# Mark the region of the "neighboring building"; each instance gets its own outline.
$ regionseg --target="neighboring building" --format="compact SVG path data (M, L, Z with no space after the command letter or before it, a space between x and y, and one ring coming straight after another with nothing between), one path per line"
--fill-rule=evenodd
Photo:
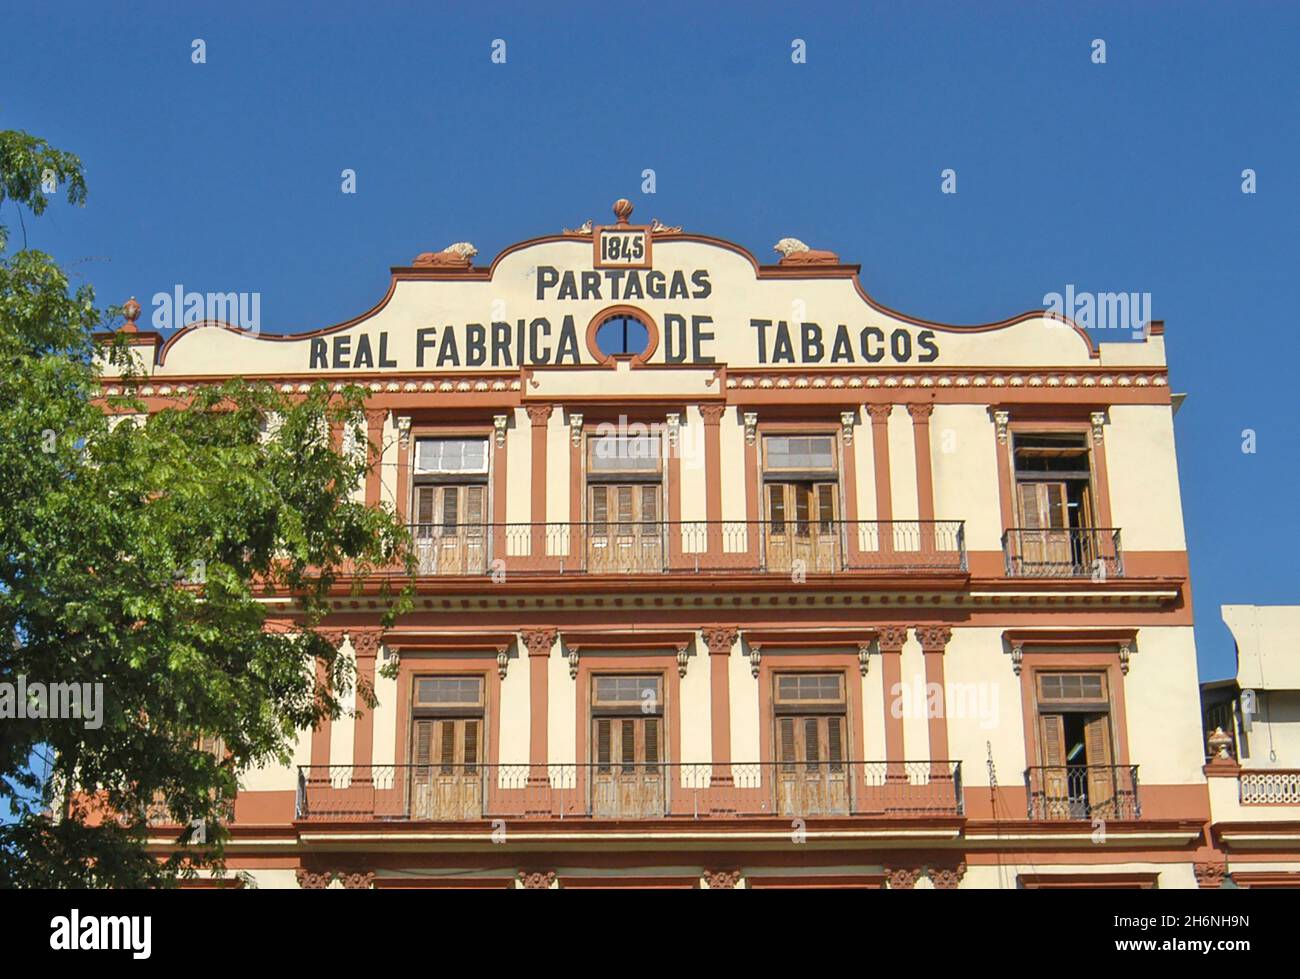
M232 375L271 381L290 393L320 380L369 386L368 429L380 463L357 496L393 508L412 529L420 562L416 608L388 632L378 629L378 579L359 598L340 591L329 627L378 692L379 708L302 734L295 766L250 773L236 804L229 863L267 886L878 886L905 887L1196 886L1209 813L1199 726L1195 647L1162 323L1149 323L1137 342L1096 343L1072 323L1037 312L974 328L931 323L881 307L862 290L856 266L784 238L780 264L762 265L745 248L717 238L628 222L631 204L616 204L618 223L523 241L476 268L471 246L454 246L393 270L388 294L370 311L333 327L288 337L192 326L167 339L127 325L153 374L141 392L152 410ZM288 594L273 609L277 627L295 622ZM395 681L376 674L385 661L399 665Z
M1206 739L1213 842L1224 854L1223 870L1238 887L1300 887L1300 606L1224 605L1221 613L1236 642L1237 672L1235 679L1202 683L1202 706Z

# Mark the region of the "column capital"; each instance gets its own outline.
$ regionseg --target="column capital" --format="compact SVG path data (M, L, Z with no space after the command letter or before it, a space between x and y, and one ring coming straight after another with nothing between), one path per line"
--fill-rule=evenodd
M726 404L710 403L701 405L699 409L706 425L717 426L720 422L727 409Z
M367 629L349 633L354 651L358 659L365 658L375 658L382 643L382 631L378 629Z
M933 403L908 403L906 407L915 425L927 424L934 409Z
M906 642L907 634L907 627L903 625L886 625L879 628L878 639L879 648L883 652L897 653L901 651Z
M893 404L867 404L865 409L873 425L882 425L887 423L893 408Z
M557 632L553 629L539 629L537 630L528 630L521 633L523 643L530 657L548 657L552 650Z
M738 629L733 626L709 626L701 629L704 641L711 655L729 655L738 636Z
M337 650L342 645L345 634L344 630L340 629L319 629L315 631L317 635Z
M523 889L549 889L554 885L557 876L555 870L519 870L518 879Z
M550 417L554 409L554 405L548 404L542 404L540 405L530 405L526 407L526 411L533 427L543 427L547 425Z
M952 635L952 629L943 625L919 624L914 627L919 642L924 652L928 653L935 652L943 652Z

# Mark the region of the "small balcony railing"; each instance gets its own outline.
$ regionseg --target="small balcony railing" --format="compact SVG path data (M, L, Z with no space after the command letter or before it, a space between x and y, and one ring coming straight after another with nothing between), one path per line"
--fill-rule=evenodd
M1138 779L1137 766L1110 766L1068 765L1027 768L1025 775L1029 820L1089 820L1093 819L1132 820L1142 817L1138 794Z
M1241 771L1239 778L1239 797L1241 805L1300 805L1300 770L1277 770Z
M964 521L790 521L719 521L598 523L414 524L409 527L418 574L457 576L494 574L641 574L735 572L790 574L826 574L849 571L967 570Z
M906 817L959 816L963 813L960 761L844 762L752 763L717 766L708 763L568 764L537 766L526 764L472 765L303 766L299 768L296 819L315 822L458 822L491 819L535 819L648 820L682 818Z
M1006 531L1002 537L1007 577L1088 577L1098 580L1123 576L1124 572L1119 530L1094 528L1032 529L1015 528Z

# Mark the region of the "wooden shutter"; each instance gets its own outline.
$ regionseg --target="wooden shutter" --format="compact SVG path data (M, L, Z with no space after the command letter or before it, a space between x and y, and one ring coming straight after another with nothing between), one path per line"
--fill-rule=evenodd
M644 722L645 728L645 742L644 759L647 765L657 765L660 761L659 738L659 728L660 722L658 718L646 718Z
M596 756L597 764L602 771L608 771L611 763L611 719L601 718L596 720Z
M820 533L831 533L834 529L833 525L836 518L835 509L835 485L831 483L822 483L816 485L817 499L817 518Z
M811 502L811 487L807 484L794 484L790 488L794 496L794 502L796 529L796 533L801 536L806 536L809 531L809 526Z
M1087 757L1087 777L1089 813L1094 817L1113 818L1116 814L1116 799L1115 774L1111 766L1112 760L1109 719L1109 714L1096 714L1085 719L1085 750Z
M621 741L620 745L622 766L625 773L630 773L634 768L636 760L636 726L633 720L623 719L621 723Z
M440 766L442 774L450 774L456 761L456 725L454 721L444 720L437 723L441 725L440 740Z
M435 487L422 486L416 488L416 523L423 525L431 525L434 521Z
M1041 759L1044 766L1058 767L1065 765L1064 730L1063 717L1058 714L1043 714L1040 718L1041 741L1040 745Z
M843 747L844 719L836 716L827 717L827 751L830 771L840 771L844 760Z
M627 535L632 533L632 524L634 520L633 501L633 487L625 485L616 487L618 534Z
M464 746L463 750L464 762L467 772L477 765L478 759L479 721L472 719L464 721Z
M815 766L820 760L819 727L819 718L808 717L804 719L805 760L809 763L810 768Z
M465 487L466 500L465 505L465 521L469 535L476 535L481 534L484 523L484 507L485 487L481 485L472 485Z
M1018 485L1023 529L1063 529L1067 527L1067 494L1065 484L1060 482L1025 482Z
M769 518L771 522L771 532L775 534L781 534L785 533L786 508L785 503L785 484L768 484Z
M415 722L413 736L413 764L420 766L427 766L432 764L432 747L435 721L429 720L420 720Z
M443 487L442 503L442 525L445 530L451 530L455 528L458 522L459 500L460 487Z
M596 486L591 488L591 522L595 525L597 532L602 533L608 520L608 488L604 486Z
M792 771L796 757L795 738L795 718L787 716L779 718L779 759L784 770Z
M643 485L641 489L641 505L640 518L643 523L657 523L659 519L658 514L658 507L659 487L655 485Z

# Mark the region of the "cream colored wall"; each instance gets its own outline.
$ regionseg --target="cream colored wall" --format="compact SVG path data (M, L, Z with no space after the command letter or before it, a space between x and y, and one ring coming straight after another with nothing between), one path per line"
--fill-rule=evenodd
M876 494L873 434L869 418L860 406L854 406L858 417L852 446L847 449L852 455L855 471L858 520L869 521L878 519Z
M1202 771L1205 750L1202 739L1198 676L1192 626L1169 627L1147 626L1138 630L1137 651L1131 656L1129 673L1124 679L1130 760L1139 767L1139 782L1147 784L1199 784L1205 781Z
M870 657L867 675L860 678L863 716L863 761L877 761L888 760L885 745L885 721L882 660L878 654Z
M894 406L888 420L888 433L892 513L894 521L913 521L919 518L915 447L912 419L904 406ZM899 542L900 547L915 547L905 539Z
M1300 690L1300 658L1294 654L1300 646L1300 606L1223 605L1221 609L1221 617L1234 636L1237 655L1237 680L1241 689Z
M1240 822L1267 823L1300 821L1300 805L1242 805L1240 799L1240 785L1237 778L1227 777L1207 778L1212 818L1214 822ZM1261 768L1252 763L1243 766L1249 769Z
M311 764L311 730L299 731L292 750L292 757L289 765L272 764L252 769L239 778L241 791L291 791L297 789L297 767Z
M569 674L568 663L558 637L548 660L548 763L570 765L587 761L577 757L576 733L577 713L576 682Z
M690 405L682 415L682 444L698 448L698 455L690 459L683 458L681 466L681 504L683 521L702 521L707 518L706 499L707 482L704 460L704 445L705 439L703 418L698 406ZM700 535L684 530L684 545L688 551L706 550L706 543Z
M697 632L688 662L687 674L680 681L680 701L677 714L681 725L681 757L673 760L686 764L712 762L711 725L711 672L716 658L709 655L707 648ZM683 771L683 778L689 774Z
M501 765L525 764L529 762L529 737L531 716L529 663L526 647L517 642L509 652L507 674L501 681L499 699L499 733L498 758Z
M330 725L330 744L329 757L331 765L352 765L354 760L353 753L355 737L355 724L354 713L356 705L356 692L354 686L347 695L339 698L344 711L343 715ZM349 636L340 648L339 657L349 665L349 669L355 672L356 660L355 653Z
M1257 689L1254 697L1256 709L1251 721L1251 730L1245 733L1245 744L1239 754L1239 759L1243 767L1251 769L1277 768L1286 769L1300 768L1300 690Z
M741 763L761 761L758 681L753 677L743 642L738 640L726 662L730 680L729 688L730 702L732 760Z
M745 434L740 409L728 406L720 422L722 510L722 518L726 521L744 521L747 517L747 495L745 463ZM698 460L692 460L693 466L702 473L704 469L704 456L703 437L698 442L699 447ZM743 549L743 542L737 542L736 549ZM682 467L684 473L687 467L685 458Z
M550 415L547 426L546 512L545 521L549 523L570 523L570 465L571 435L566 411L554 410ZM566 543L553 535L550 539L553 553L565 553Z
M969 550L1000 550L1002 527L999 491L996 430L986 407L977 405L937 405L932 415L930 427L931 453L936 520L965 520L966 545Z
M376 697L378 702L374 711L372 760L375 765L393 765L396 761L397 728L400 708L397 703L397 679L382 676L383 668L388 661L385 657L385 648L381 647L376 663L376 674L374 684Z
M923 656L920 646L911 630L901 655L901 689L897 692L890 690L890 711L894 710L894 703L897 698L902 713L904 746L904 760L921 760L930 758L929 741L929 721L926 710L926 686Z
M527 412L521 408L513 410L513 423L507 430L507 497L506 518L508 523L527 523L531 521L531 494L532 438L531 425ZM548 470L551 463L548 455Z
M389 411L385 417L381 441L382 451L380 470L380 501L396 508L397 503L398 485L397 479L400 450L398 435L394 415Z
M1186 549L1175 449L1171 407L1156 405L1117 405L1109 408L1109 422L1105 427L1106 453L1112 517L1115 526L1121 530L1121 546L1126 551L1181 551Z
M1122 873L1158 873L1157 888L1162 889L1193 889L1198 887L1191 861L1184 863L1125 863L1051 864L1024 862L1008 862L1001 865L969 865L959 887L963 889L1003 889L1016 887L1019 874L1043 875L1058 874L1064 875Z
M1015 675L1010 658L1003 651L1002 628L962 628L954 628L944 655L945 695L948 717L949 753L953 759L962 761L962 780L966 786L987 786L989 782L988 760L990 748L999 785L1022 785L1027 762L1023 728L1024 706L1022 702L1020 678Z

